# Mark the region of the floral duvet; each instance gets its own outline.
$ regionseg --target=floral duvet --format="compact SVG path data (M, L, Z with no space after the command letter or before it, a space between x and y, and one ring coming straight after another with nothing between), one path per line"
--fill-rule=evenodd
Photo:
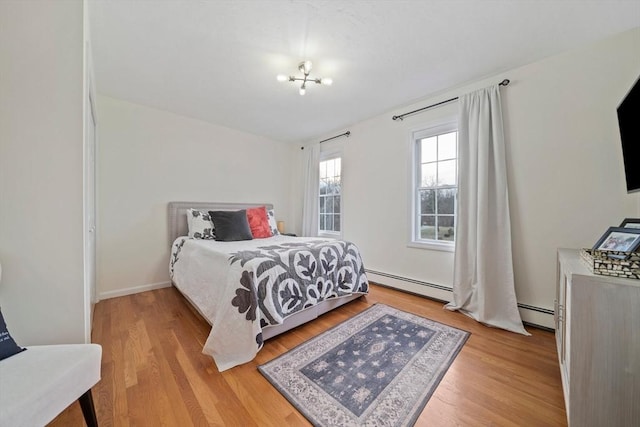
M263 345L262 328L280 324L289 316L325 300L355 294L367 294L369 286L359 250L353 243L348 241L292 237L279 235L270 238L236 242L221 242L180 237L173 242L170 264L170 273L173 283L195 306L213 326L204 347L203 352L212 356L219 370L223 371L232 367L252 360Z

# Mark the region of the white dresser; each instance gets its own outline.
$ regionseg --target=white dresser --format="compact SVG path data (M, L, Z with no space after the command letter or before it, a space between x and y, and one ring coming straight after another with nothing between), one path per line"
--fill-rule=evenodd
M625 279L594 275L580 258L579 250L559 249L558 254L558 281L555 308L555 319L556 337L567 414L569 425L578 427L599 426L615 427L619 426L640 427L640 280Z

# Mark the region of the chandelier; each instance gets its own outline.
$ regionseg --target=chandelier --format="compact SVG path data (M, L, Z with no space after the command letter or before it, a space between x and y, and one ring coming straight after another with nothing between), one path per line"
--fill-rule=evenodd
M281 82L289 81L290 82L302 81L302 84L299 90L299 95L305 95L306 91L306 84L309 82L313 82L317 84L330 85L332 84L332 78L313 78L309 77L312 67L311 61L302 61L298 67L299 71L303 73L304 77L300 77L281 75L277 75L277 80Z

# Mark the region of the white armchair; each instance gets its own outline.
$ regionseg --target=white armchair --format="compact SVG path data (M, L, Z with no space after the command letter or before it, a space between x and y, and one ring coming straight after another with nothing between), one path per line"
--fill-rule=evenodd
M43 426L51 421L74 401L79 400L87 426L97 427L97 421L91 393L91 389L100 379L100 371L102 348L96 344L72 344L70 345L57 345L29 346L27 350L0 361L0 426Z
M91 389L100 379L100 373L102 349L98 344L71 344L69 345L54 345L30 346L25 350L0 361L0 426L24 427L43 426L51 421L74 401L79 400L86 423L89 427L97 427L97 421L91 393Z

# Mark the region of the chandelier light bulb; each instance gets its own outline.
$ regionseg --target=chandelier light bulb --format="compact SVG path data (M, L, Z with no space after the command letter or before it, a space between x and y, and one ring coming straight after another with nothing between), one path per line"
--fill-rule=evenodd
M286 81L288 80L288 76L280 74L280 75L277 76L277 81L282 82Z
M333 82L334 81L330 78L321 78L320 81L320 83L324 85L331 86Z
M302 96L305 95L306 91L307 90L303 87L302 86L299 90L299 94Z

